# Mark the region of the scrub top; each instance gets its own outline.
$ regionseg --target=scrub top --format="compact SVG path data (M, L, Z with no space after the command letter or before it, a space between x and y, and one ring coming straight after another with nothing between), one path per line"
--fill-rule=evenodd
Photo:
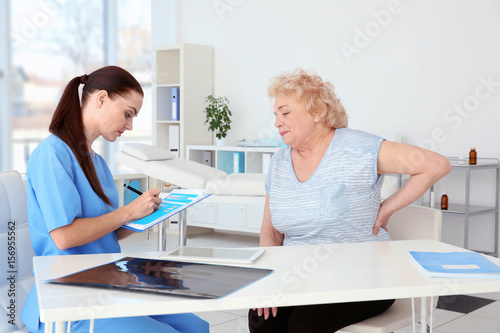
M36 256L109 253L116 253L121 252L116 233L112 232L97 240L88 244L64 250L57 248L50 235L51 230L71 224L75 219L96 217L110 212L118 208L118 193L111 172L102 157L96 154L90 153L95 170L105 194L111 200L111 206L107 204L95 193L82 170L72 151L61 139L54 135L50 135L38 145L31 155L27 167L27 199L28 217L32 246ZM30 331L37 331L40 325L38 304L35 285L31 291L23 308L21 319Z

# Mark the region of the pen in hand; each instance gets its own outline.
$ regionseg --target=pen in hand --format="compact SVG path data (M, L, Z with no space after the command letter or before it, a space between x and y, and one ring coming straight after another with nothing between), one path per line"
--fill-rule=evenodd
M124 184L124 187L139 195L140 195L144 194L140 191L126 184Z
M139 195L141 195L144 193L126 184L124 184L124 187L129 190L130 190L135 193ZM159 203L157 206L156 204L154 210L157 210L159 207Z

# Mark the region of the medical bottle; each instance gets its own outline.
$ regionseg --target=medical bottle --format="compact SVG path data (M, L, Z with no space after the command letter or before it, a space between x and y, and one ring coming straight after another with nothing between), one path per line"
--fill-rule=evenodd
M441 209L443 210L447 210L448 208L448 198L447 193L448 192L444 191L442 196L441 199Z
M476 165L477 161L477 153L474 147L472 148L471 149L469 155L469 164L472 165Z

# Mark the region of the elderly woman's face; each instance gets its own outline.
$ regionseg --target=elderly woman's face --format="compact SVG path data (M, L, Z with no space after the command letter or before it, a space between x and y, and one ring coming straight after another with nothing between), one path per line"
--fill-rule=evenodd
M307 110L304 103L298 102L294 96L278 96L275 101L274 110L276 117L275 126L278 130L285 144L291 146L299 146L307 142L311 135L318 120L313 117Z

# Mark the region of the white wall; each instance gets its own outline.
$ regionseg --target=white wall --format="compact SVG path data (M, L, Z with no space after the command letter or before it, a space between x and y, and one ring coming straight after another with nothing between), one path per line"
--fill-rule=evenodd
M466 155L472 146L477 147L478 157L500 157L500 1L492 0L399 0L338 0L334 1L318 0L192 0L183 2L181 18L183 42L210 45L214 47L214 94L228 96L234 113L232 129L228 135L228 141L233 142L241 138L274 135L272 106L265 92L269 78L285 70L297 67L316 70L323 77L334 83L350 117L350 127L380 134L399 132L403 142L419 145L450 156ZM451 194L454 198L463 198L462 177L449 178L459 183ZM494 187L493 192L481 191L471 200L480 202L490 201L494 194ZM489 173L476 181L491 185Z
M178 0L151 0L152 19L151 26L151 33L152 45L167 45L182 42L182 28L180 25L182 18L182 3Z
M476 146L479 156L500 157L500 150L496 147L500 140L500 109L500 1L430 0L411 1L373 0L342 1L264 0L192 0L184 2L183 17L183 42L212 45L214 49L214 94L227 95L235 112L233 129L229 134L229 141L249 136L257 136L272 120L272 109L265 92L269 78L285 70L297 67L317 70L319 74L333 82L349 113L351 127L378 133L400 132L404 142L422 145L448 155L466 154L471 146ZM453 111L454 105L465 104L463 115ZM482 79L495 82L491 87L476 88L482 85ZM342 53L342 48L350 48L360 53ZM367 31L366 39L360 37L359 31ZM377 23L376 13L384 24Z

